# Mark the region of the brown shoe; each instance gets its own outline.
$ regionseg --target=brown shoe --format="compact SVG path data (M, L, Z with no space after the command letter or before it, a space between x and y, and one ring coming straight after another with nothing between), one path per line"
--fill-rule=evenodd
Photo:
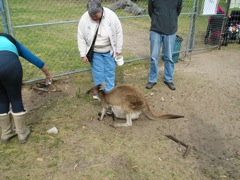
M152 89L153 87L156 83L148 82L146 86L147 89Z
M172 83L174 82L165 82L164 80L164 83L170 88L168 89L175 90L176 90L176 88L174 84Z

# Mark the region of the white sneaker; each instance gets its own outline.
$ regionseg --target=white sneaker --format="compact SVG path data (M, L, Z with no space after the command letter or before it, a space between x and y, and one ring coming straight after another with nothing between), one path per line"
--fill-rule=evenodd
M93 99L101 101L100 100L98 96L93 96Z

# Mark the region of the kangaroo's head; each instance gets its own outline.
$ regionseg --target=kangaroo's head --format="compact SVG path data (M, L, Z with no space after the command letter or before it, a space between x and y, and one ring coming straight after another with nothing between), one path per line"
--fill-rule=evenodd
M98 96L99 94L99 92L103 92L103 91L105 87L105 83L101 83L103 84L100 84L91 88L91 89L86 92L86 94L88 94L90 96Z

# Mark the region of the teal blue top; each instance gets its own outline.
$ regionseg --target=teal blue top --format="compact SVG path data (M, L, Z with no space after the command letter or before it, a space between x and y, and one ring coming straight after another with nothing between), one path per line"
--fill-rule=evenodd
M13 52L14 53L18 56L19 56L18 51L15 45L5 37L4 36L0 36L0 43L1 41L0 46L0 51L4 51L4 50Z
M11 41L11 34L10 37L6 36L5 35L7 34L2 33L0 33L0 46L0 51L8 51L13 53L24 58L25 59L39 68L43 68L45 64L41 59L36 56L30 51L21 44L15 39L12 37L13 38ZM15 40L15 44L14 42Z

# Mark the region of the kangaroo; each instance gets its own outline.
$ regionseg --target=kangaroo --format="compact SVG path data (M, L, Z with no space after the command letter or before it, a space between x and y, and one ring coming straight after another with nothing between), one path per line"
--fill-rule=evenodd
M106 110L109 105L114 106L121 107L124 112L125 112L126 116L126 123L116 123L112 126L117 127L125 127L132 126L132 113L142 113L148 118L152 120L171 119L179 118L183 118L185 116L170 114L156 115L152 112L144 95L144 94L135 87L131 85L119 85L115 87L110 91L108 92L104 92L104 83L93 87L89 90L88 89L87 94L90 96L96 96L100 99L102 106L102 110L100 120L103 120Z

